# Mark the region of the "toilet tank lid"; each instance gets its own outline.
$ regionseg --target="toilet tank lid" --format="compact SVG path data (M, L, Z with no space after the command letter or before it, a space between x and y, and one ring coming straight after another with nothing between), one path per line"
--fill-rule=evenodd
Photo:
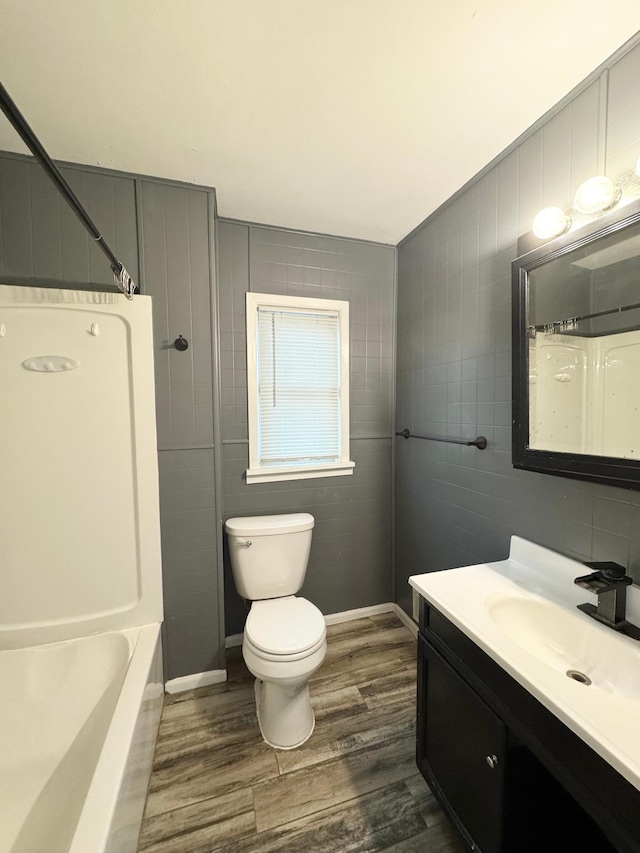
M292 533L312 529L314 525L314 517L308 513L292 513L286 514L230 518L224 523L227 533L238 536L260 536Z

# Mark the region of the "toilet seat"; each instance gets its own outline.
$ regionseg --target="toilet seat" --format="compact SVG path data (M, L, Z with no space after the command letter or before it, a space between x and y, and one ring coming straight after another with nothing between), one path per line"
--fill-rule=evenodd
M312 647L302 652L287 654L270 653L256 646L245 636L243 643L243 648L248 650L261 660L283 664L302 660L313 656L318 651L322 649L326 650L326 639L324 636Z
M256 654L268 660L296 660L311 655L325 642L326 632L324 617L317 607L303 597L287 596L282 598L254 601L245 623L245 642L251 646Z

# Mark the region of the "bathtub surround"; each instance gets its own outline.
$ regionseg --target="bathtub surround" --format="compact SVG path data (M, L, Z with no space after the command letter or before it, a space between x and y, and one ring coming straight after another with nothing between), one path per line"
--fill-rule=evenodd
M3 453L0 510L3 597L0 606L0 649L9 649L62 641L105 631L124 630L162 621L162 600L157 459L155 449L151 299L140 296L132 302L122 295L0 285L0 386L11 402L4 408L2 420Z
M615 402L630 399L626 396L634 387L640 348L640 331L634 331L591 338L580 336L552 334L537 335L529 344L529 361L531 372L536 374L536 382L531 389L529 446L533 449L612 456L623 458L637 458L640 448L635 447L640 428L637 409L626 414ZM591 404L602 412L602 417L590 419L583 413ZM553 426L559 423L568 425L563 432Z
M483 172L400 244L398 252L398 337L397 426L420 432L472 439L480 433L488 437L488 448L479 454L474 448L447 446L433 443L396 441L396 600L410 614L411 600L407 579L411 574L505 558L513 533L582 560L613 560L628 567L636 582L640 582L640 496L631 491L511 468L511 260L540 241L530 241L531 222L538 211L548 205L568 209L576 189L591 175L605 174L614 180L635 167L640 151L640 98L636 83L640 70L640 46L636 45L611 63Z
M9 810L0 830L0 847L9 851L46 849L56 853L136 849L163 698L161 634L162 606L159 512L154 400L151 301L148 297L13 286L0 286L0 384L11 403L3 409L3 488L0 492L3 603L0 607L0 676L6 689L0 729L4 787L1 798Z

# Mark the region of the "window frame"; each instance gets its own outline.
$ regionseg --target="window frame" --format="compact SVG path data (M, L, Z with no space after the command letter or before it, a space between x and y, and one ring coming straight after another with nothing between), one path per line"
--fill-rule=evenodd
M353 475L354 462L350 460L350 435L349 396L350 372L349 343L349 305L347 301L307 297L300 297L251 292L246 292L247 369L248 432L249 436L249 466L246 472L246 483L263 483L314 478ZM258 371L258 312L260 308L283 310L303 310L319 313L337 313L340 339L340 427L341 445L340 460L328 463L314 463L307 465L283 466L261 466L259 458L259 394Z

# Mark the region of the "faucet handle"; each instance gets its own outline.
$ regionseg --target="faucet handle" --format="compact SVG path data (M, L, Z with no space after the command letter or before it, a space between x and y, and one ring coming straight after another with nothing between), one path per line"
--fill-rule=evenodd
M626 568L621 565L614 562L606 561L608 562L585 562L584 565L600 573L603 578L614 580L622 580L626 574Z

